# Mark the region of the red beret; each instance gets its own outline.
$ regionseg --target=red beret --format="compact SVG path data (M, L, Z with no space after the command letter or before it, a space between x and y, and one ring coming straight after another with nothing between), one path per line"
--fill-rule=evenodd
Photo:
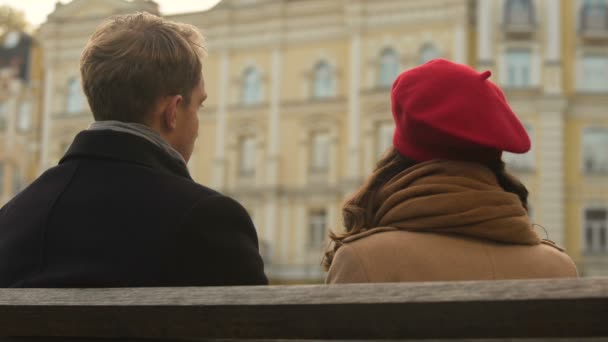
M479 73L466 65L458 64L442 59L436 59L422 65L401 73L394 82L391 92L392 112L396 127L393 139L394 147L403 155L419 162L435 159L486 161L500 158L503 151L522 153L528 152L532 144L524 127L509 106L503 93L495 84L488 80L491 75L490 71Z

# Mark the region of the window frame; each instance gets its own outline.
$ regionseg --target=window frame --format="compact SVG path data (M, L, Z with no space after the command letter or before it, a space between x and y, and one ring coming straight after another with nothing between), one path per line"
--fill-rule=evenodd
M504 51L504 69L505 77L503 78L505 87L511 89L529 89L533 87L533 64L534 54L531 48L525 48L509 48ZM527 68L527 77L525 81L519 82L516 81L512 82L511 76L511 66L517 66L519 73L522 73L521 66L523 65L520 60L516 63L511 63L514 61L509 57L518 54L523 55L524 53L527 54L528 61Z
M313 68L312 87L312 98L315 100L322 100L331 98L335 96L335 83L336 81L334 73L334 67L326 59L322 59L315 63ZM323 81L322 77L325 77L324 82L323 88L320 87L322 81ZM325 76L323 73L325 69ZM325 91L321 91L322 88Z
M332 138L330 130L321 130L317 129L310 132L309 144L310 148L309 165L309 173L313 175L317 175L321 174L324 175L329 173L330 166L331 160L331 152ZM315 165L316 145L314 140L318 137L324 137L325 143L325 147L326 151L324 152L325 158L325 165Z
M257 154L258 154L257 139L255 135L247 134L242 134L237 139L237 174L239 178L248 178L246 179L254 178L256 174ZM244 162L245 158L244 158L246 151L246 143L250 143L253 150L253 156L251 160L251 168L244 168L250 164Z
M509 169L515 172L522 173L532 173L536 171L537 167L537 157L535 147L536 133L536 129L534 125L526 122L524 122L523 125L532 142L532 146L530 150L526 153L522 154L518 154L506 152L503 153L503 159ZM523 156L527 156L531 161L531 165L514 166L512 163L514 159L524 158ZM508 160L513 158L511 161Z
M590 205L583 208L582 212L581 237L581 246L582 254L586 256L593 256L608 255L608 205ZM588 224L587 213L594 210L600 210L604 211L606 216L604 219L604 232L605 245L603 249L599 246L600 242L595 243L591 243L595 246L589 246L587 241L588 233ZM595 237L600 239L601 233L596 232L592 232L592 238ZM601 221L598 219L599 224L601 225Z
M84 111L85 107L85 102L84 95L81 84L81 79L75 76L68 79L66 86L66 94L65 111L68 116L75 116L80 114Z
M400 57L398 51L392 47L385 47L381 52L379 56L378 69L377 86L380 88L390 88L396 78L399 74L401 68ZM388 57L395 57L394 64L388 66L395 69L390 71L395 71L392 76L388 76L389 71L386 71L385 68L388 63L385 63L385 59ZM386 80L384 76L388 77Z
M534 0L507 0L504 3L502 19L503 19L503 24L505 28L516 27L526 27L533 28L536 24L536 5ZM527 22L513 22L513 16L517 17L516 14L518 13L513 13L513 4L522 1L526 1L528 4L528 18Z
M328 209L324 207L314 207L308 209L307 214L307 237L306 241L308 249L322 249L327 238L329 213ZM314 233L320 233L316 230L320 227L313 227L313 219L321 217L322 216L322 221L319 221L322 228L323 233L318 236ZM318 238L321 237L319 241L314 240L314 238ZM315 216L315 215L322 212L322 215Z
M241 103L246 106L251 106L260 104L263 100L262 87L262 78L261 73L257 67L253 66L249 66L242 72L241 89ZM254 78L252 79L250 75L253 75Z
M576 88L578 92L594 94L599 94L608 93L608 54L600 53L582 53L579 58L580 58L579 68L577 71L578 74ZM606 79L604 88L599 87L595 87L591 88L588 87L590 83L587 77L586 66L586 61L592 58L602 60L605 64L604 66L606 70L605 71ZM596 74L594 71L592 74Z
M585 147L585 132L591 130L600 130L605 132L607 144L608 146L608 126L591 126L587 125L589 126L582 127L581 132L580 146L581 150L581 156L580 160L581 166L581 172L583 176L594 177L608 177L608 162L606 162L607 165L605 171L600 171L590 172L587 168L586 162L587 158L587 151Z

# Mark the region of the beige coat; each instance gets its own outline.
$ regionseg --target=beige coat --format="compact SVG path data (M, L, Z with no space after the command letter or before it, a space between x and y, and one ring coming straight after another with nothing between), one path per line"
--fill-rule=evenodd
M567 254L547 241L537 245L515 245L495 242L462 236L431 233L423 233L394 230L384 231L381 227L348 241L337 252L327 277L327 283L395 282L418 281L446 281L573 277L577 277L576 266Z
M327 283L425 281L474 280L571 277L577 277L576 267L568 255L561 249L549 241L540 239L530 223L527 213L517 195L505 191L500 187L494 173L481 164L465 162L435 160L417 165L404 171L390 180L379 190L374 207L374 228L347 237L341 241L331 264L327 278Z

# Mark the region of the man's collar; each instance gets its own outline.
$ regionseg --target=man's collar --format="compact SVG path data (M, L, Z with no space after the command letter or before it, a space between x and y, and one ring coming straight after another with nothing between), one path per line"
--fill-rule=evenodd
M66 153L59 163L63 163L69 160L77 158L88 158L103 159L129 162L143 165L192 180L187 167L183 164L177 162L163 150L157 146L143 138L132 134L107 130L87 130L79 133L76 137Z

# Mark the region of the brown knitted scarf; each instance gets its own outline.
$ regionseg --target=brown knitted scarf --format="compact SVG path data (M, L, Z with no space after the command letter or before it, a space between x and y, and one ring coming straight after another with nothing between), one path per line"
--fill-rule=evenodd
M416 165L402 172L385 184L378 194L378 210L375 217L378 227L389 227L411 231L451 233L508 243L532 245L540 243L540 239L532 229L527 213L517 195L504 191L499 185L493 172L480 164L465 162L436 160Z

